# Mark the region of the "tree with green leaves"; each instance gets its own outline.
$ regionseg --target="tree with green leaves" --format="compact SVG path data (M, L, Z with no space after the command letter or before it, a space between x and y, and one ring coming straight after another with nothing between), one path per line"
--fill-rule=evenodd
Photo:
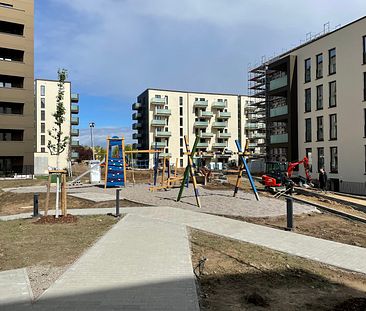
M65 87L64 85L67 78L67 69L58 69L58 94L56 98L57 104L55 113L51 116L53 116L55 120L54 122L55 126L47 132L53 141L49 140L47 146L51 154L57 156L57 169L59 169L59 155L64 152L66 148L69 143L69 136L63 136L62 126L65 121L65 116L66 110L63 102L64 102Z

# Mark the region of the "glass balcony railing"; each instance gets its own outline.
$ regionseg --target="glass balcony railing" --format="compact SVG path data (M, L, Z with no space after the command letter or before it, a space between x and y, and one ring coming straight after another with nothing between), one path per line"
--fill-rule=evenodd
M213 117L213 113L210 111L201 111L199 115L200 118L211 118Z
M227 147L227 143L214 143L213 146L214 149L223 149Z
M223 119L227 119L231 117L231 113L229 112L219 112L218 115L218 117Z
M209 146L210 145L206 142L201 142L197 144L197 148L208 148Z
M79 136L79 131L80 133L79 129L76 129L72 128L71 131L71 136Z
M270 110L270 117L274 117L283 115L287 115L288 113L288 106L286 105L278 107L271 109Z
M151 125L154 126L164 126L166 125L166 121L164 120L159 120L155 119L151 121Z
M137 110L141 108L142 108L142 104L140 103L135 103L132 105L132 109L134 110Z
M261 129L265 129L266 127L266 125L265 124L257 123L246 123L245 126L245 128L250 130Z
M142 137L142 134L137 133L133 133L133 139L138 139Z
M288 82L287 75L285 75L281 77L270 81L270 89L271 91L286 86Z
M214 122L212 126L214 128L224 128L228 126L228 123L226 122Z
M154 149L155 149L155 145L158 149L161 149L167 147L167 143L165 142L154 142L151 144L151 148Z
M142 114L140 113L133 113L132 118L134 119L132 120L137 120L141 118L142 116Z
M74 159L78 159L79 157L79 153L77 152L71 152L71 158Z
M171 114L171 110L169 109L156 109L155 111L155 115L160 116L170 116Z
M215 135L213 133L203 132L202 132L198 135L202 138L211 138Z
M231 138L231 133L219 133L217 134L218 138L222 139L226 139Z
M214 109L223 109L227 107L227 106L226 102L216 101L213 102L211 107Z
M72 139L71 141L71 145L72 147L76 147L79 146L79 141L77 140Z
M142 124L140 123L134 123L132 126L133 129L136 130L140 128L142 128Z
M74 103L78 103L79 101L79 94L71 94L71 102Z
M172 156L172 154L171 153L167 153L163 152L164 153L159 153L159 158L165 158L163 157L167 158L171 158Z
M160 138L171 137L171 135L172 135L170 131L156 131L155 134L155 136Z
M288 134L281 134L279 135L271 135L270 138L270 142L271 144L288 143Z
M71 117L71 124L74 125L79 125L79 117Z
M165 105L166 103L166 99L164 98L152 98L150 102L153 105Z
M197 128L204 128L208 127L209 122L207 121L197 121L194 123L194 127Z
M79 105L73 104L71 106L71 113L76 114L80 113L79 112Z
M195 101L194 104L194 108L204 108L208 107L208 101Z

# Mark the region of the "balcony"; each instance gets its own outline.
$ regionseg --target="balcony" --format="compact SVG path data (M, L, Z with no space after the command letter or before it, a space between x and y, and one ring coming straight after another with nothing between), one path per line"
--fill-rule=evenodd
M164 98L152 98L150 102L152 106L153 105L165 105L166 103L166 99Z
M271 144L288 143L288 134L281 134L279 135L271 135L270 138L270 142Z
M157 149L162 149L166 147L167 147L167 142L154 142L151 144L151 148L154 149L155 149L155 144Z
M231 113L229 112L219 112L218 114L218 118L225 119L227 119L231 117Z
M245 125L245 129L251 130L264 129L266 128L266 125L265 124L257 123L246 123Z
M71 146L74 147L78 147L79 145L79 141L77 140L71 139Z
M142 124L140 123L134 123L132 126L133 129L136 130L140 128L142 128Z
M199 116L201 118L205 118L209 119L213 117L213 113L210 111L200 111Z
M227 103L225 102L217 101L215 101L213 102L211 107L214 109L223 109L227 107Z
M155 111L155 115L160 116L170 116L171 114L171 110L169 109L156 109Z
M71 102L74 103L78 103L79 101L79 94L71 94Z
M269 86L270 91L281 88L286 86L288 82L287 75L285 75L281 77L270 81L270 88Z
M194 108L207 108L208 106L208 101L195 101L194 104Z
M264 133L250 133L248 136L249 139L264 139L266 138L266 134Z
M258 147L258 143L249 143L248 147L250 148L254 148Z
M133 139L136 139L134 140L141 138L142 138L142 134L138 133L133 133Z
M228 123L226 122L214 122L212 126L214 128L226 128L228 125Z
M283 115L287 115L288 113L288 106L286 105L278 107L271 109L270 110L270 117L275 117Z
M79 117L76 117L72 116L71 119L71 125L79 125Z
M156 131L155 133L155 137L160 138L167 138L171 137L172 133L171 135L171 132L167 131Z
M71 107L71 113L74 114L78 114L79 112L79 105L72 104Z
M132 144L133 151L134 150L139 150L137 149L142 148L142 144L138 143L136 143Z
M141 108L142 108L142 104L140 103L135 103L132 105L132 109L134 110L137 110Z
M153 126L162 127L166 125L166 121L165 120L161 120L155 119L151 121L151 126Z
M164 153L159 153L159 158L171 158L172 156L172 154L171 153L167 153L163 152Z
M231 138L231 133L218 133L217 136L219 139L227 139Z
M79 129L76 129L72 128L71 131L71 136L78 137L79 135L79 131L80 133Z
M142 118L142 114L137 112L138 113L133 113L132 118L133 120L137 120L141 118Z
M214 135L213 133L203 132L202 132L198 135L202 138L208 139L213 137Z
M227 147L227 143L214 143L213 145L213 149L223 149Z
M197 148L208 148L209 146L210 145L206 142L201 143L201 142L197 144Z
M79 157L79 153L77 152L71 152L71 158L74 159L78 159Z
M207 121L197 121L194 123L194 127L197 128L207 128L209 124L209 122Z

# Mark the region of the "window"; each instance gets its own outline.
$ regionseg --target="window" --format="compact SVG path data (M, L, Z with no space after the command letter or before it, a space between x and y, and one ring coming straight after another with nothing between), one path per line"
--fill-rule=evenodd
M183 97L179 97L179 105L182 106L183 106Z
M45 123L41 123L41 133L45 133Z
M312 148L306 148L306 156L309 160L309 169L311 173L312 171Z
M183 118L180 118L180 126L183 126Z
M311 80L311 60L310 58L305 60L305 83L312 81Z
M41 121L45 121L45 111L41 111Z
M336 96L336 81L333 81L329 83L329 107L336 107L337 103Z
M305 142L311 142L312 137L311 124L311 119L309 118L307 119L305 119Z
M337 115L335 114L333 114L329 116L330 118L330 140L336 140L337 138Z
M183 157L184 156L184 152L182 148L180 150L180 157Z
M183 114L183 107L181 107L179 108L180 112L180 116L184 115Z
M182 137L181 139L180 137L180 147L183 147L184 142Z
M366 172L366 145L364 146L365 148L365 174Z
M323 77L323 54L318 54L316 57L316 78L318 79Z
M41 145L45 145L45 135L41 135Z
M0 141L23 141L23 135L24 131L22 130L1 129L0 129Z
M0 102L0 114L23 114L23 110L24 104L20 103L4 102Z
M317 117L317 141L322 141L324 140L324 136L323 121L323 117L321 116L319 117Z
M40 89L41 91L41 96L45 96L45 87L43 84Z
M318 148L318 171L319 173L320 169L324 168L325 163L324 158L324 149L325 148L322 147Z
M330 50L329 51L329 75L337 73L336 72L336 49L334 48Z
M364 110L364 136L366 139L366 107Z
M331 161L330 164L330 172L333 173L338 173L338 148L336 147L331 147L330 150Z
M364 72L363 77L364 81L363 94L363 100L366 101L366 72Z
M45 98L41 98L41 108L44 109L45 107Z
M180 128L180 136L183 136L183 128Z
M317 110L319 110L323 109L323 85L319 85L318 87L317 85Z
M366 64L366 36L363 36L363 64Z
M43 153L45 153L45 148L43 146L41 149L42 154Z
M305 89L305 112L310 112L311 110L311 89L309 88L310 89Z
M182 168L184 166L183 161L183 159L180 159L180 167Z

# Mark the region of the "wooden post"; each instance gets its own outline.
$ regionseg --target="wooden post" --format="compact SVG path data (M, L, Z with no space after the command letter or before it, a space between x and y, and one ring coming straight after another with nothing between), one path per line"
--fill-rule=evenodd
M47 185L47 192L46 196L45 207L44 216L47 216L48 215L49 203L50 195L51 179L51 174L49 173Z
M196 199L196 201L197 205L200 209L201 205L198 190L196 179L194 172L193 163L194 150L192 153L192 156L188 156L190 174L192 178L193 186ZM189 149L189 145L187 137L184 137L187 150L187 153ZM197 137L196 140L199 140L199 137Z

